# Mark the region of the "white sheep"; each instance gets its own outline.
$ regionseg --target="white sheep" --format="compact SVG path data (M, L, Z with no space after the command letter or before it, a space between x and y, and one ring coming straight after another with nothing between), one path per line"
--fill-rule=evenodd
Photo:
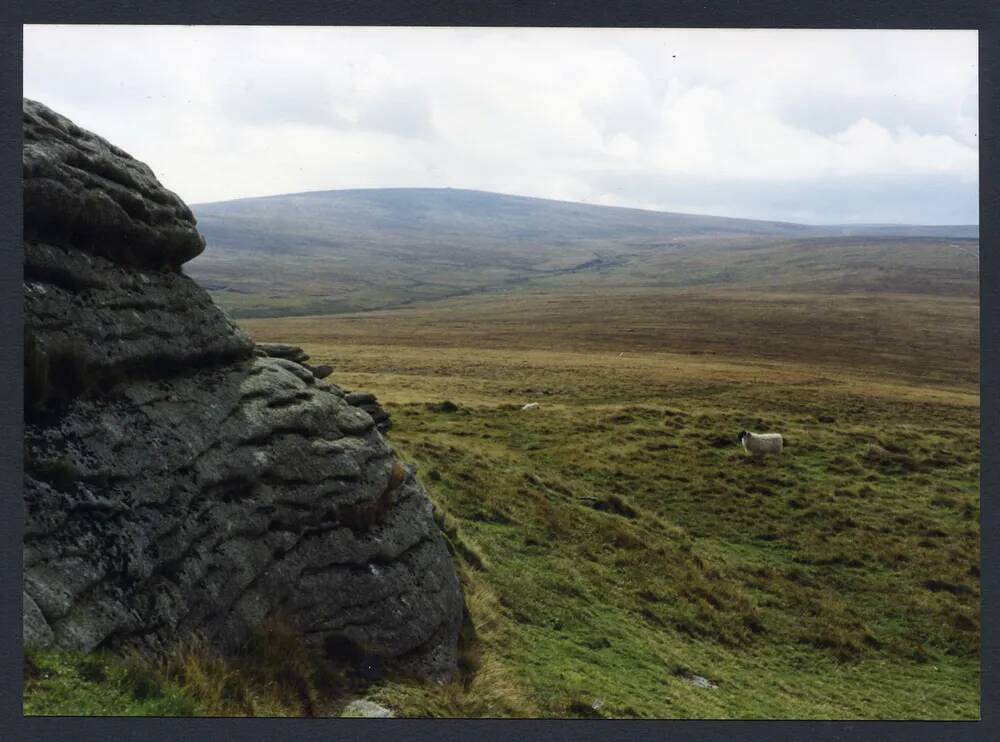
M532 411L540 409L540 405L536 402L531 402L533 403L528 403L524 405L521 409L521 411Z
M758 434L744 430L739 433L738 440L742 443L744 450L751 454L757 459L762 458L767 454L780 454L783 449L783 439L781 435L776 433L762 434Z

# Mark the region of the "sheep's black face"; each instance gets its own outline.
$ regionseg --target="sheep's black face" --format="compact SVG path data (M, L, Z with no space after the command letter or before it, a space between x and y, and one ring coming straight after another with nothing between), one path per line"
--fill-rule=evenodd
M743 430L738 435L738 440L741 444L747 436L748 435L747 431Z

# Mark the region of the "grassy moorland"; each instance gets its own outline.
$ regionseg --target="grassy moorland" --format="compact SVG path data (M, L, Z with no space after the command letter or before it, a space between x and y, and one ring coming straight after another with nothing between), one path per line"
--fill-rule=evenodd
M396 311L246 321L242 324L263 337L282 337L302 343L452 348L453 361L461 365L463 348L491 348L518 353L534 349L623 354L628 358L644 357L655 352L748 360L820 364L834 369L867 371L872 376L912 380L915 384L969 387L978 383L978 300L973 297L862 292L850 294L752 291L724 288L660 290L593 289L538 291L450 299ZM453 376L461 377L461 368L453 368Z
M25 706L28 713L259 715L336 715L345 699L360 692L405 716L502 716L715 718L977 718L979 711L978 393L970 383L935 385L786 361L739 361L688 354L488 348L462 345L452 332L437 345L342 342L342 328L331 322L329 339L304 342L314 359L336 364L339 384L375 391L393 413L392 443L403 458L418 464L456 557L470 614L463 642L464 678L443 688L395 678L353 690L343 671L305 654L288 633L266 634L245 657L223 660L202 649L183 650L158 668L110 657L38 656L32 663ZM785 432L789 446L781 458L756 466L734 444L740 427ZM254 323L257 338L297 340L288 319ZM537 413L519 412L528 399L542 403ZM696 675L717 687L698 687Z
M979 717L979 404L978 243L962 228L894 234L639 212L470 193L356 193L279 197L194 208L212 247L189 270L248 328L257 340L298 343L344 387L374 391L395 420L388 438L403 459L417 464L456 559L468 606L459 681L442 687L392 677L365 687L345 669L308 654L281 623L263 627L244 655L222 659L203 646L183 646L157 666L122 657L31 654L27 665L25 707L29 714L336 715L348 698L361 693L405 716L970 719ZM785 454L760 464L748 461L735 440L743 428L784 433ZM532 400L541 410L520 412Z
M211 248L185 268L212 293L214 300L238 318L344 313L410 305L431 300L506 291L594 288L670 289L708 286L813 292L850 290L976 296L978 227L818 226L638 210L451 189L374 189L293 194L192 206Z
M401 311L339 317L260 319L246 324L257 339L300 342L316 361L335 365L338 384L376 392L394 416L390 440L403 457L418 464L460 564L475 637L465 639L471 669L464 681L442 689L395 680L368 692L403 715L775 718L975 718L979 715L978 324L975 300L910 296L805 296L689 293L668 298L639 294L509 296L441 302ZM781 431L788 437L785 455L759 466L747 460L734 442L740 428ZM537 413L519 412L526 401L541 402ZM717 687L699 687L698 675Z
M364 685L345 665L319 660L303 643L300 636L279 619L270 619L258 628L239 655L224 657L200 641L187 639L156 663L135 654L123 656L107 652L84 653L30 650L26 653L24 673L25 690L23 707L25 715L94 716L295 716L339 716L348 700L364 691Z

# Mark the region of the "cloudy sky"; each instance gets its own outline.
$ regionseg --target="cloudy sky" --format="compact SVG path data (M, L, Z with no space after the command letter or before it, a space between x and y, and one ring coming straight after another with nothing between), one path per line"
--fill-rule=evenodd
M978 223L977 38L975 32L351 28L84 26L27 26L24 30L24 94L45 103L150 164L162 182L190 203L311 190L382 187L459 187L576 201L675 211L808 222Z

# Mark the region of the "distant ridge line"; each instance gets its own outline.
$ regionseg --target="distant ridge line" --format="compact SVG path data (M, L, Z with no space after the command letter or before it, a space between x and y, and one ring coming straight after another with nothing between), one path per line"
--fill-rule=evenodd
M863 223L809 223L751 217L738 217L701 213L668 211L630 206L619 206L541 197L464 188L438 187L373 187L368 188L329 189L261 195L194 203L190 204L192 209L202 209L241 202L338 195L399 194L445 194L468 195L542 204L570 206L599 210L610 210L618 212L638 212L646 215L715 220L722 222L739 223L753 222L762 225L809 230L820 230L826 233L835 230L870 230L887 235L893 230L907 230L904 235L913 230L976 230L976 237L956 237L956 239L978 239L979 224L920 224L867 222ZM861 232L855 235L846 232L843 236L862 236Z

